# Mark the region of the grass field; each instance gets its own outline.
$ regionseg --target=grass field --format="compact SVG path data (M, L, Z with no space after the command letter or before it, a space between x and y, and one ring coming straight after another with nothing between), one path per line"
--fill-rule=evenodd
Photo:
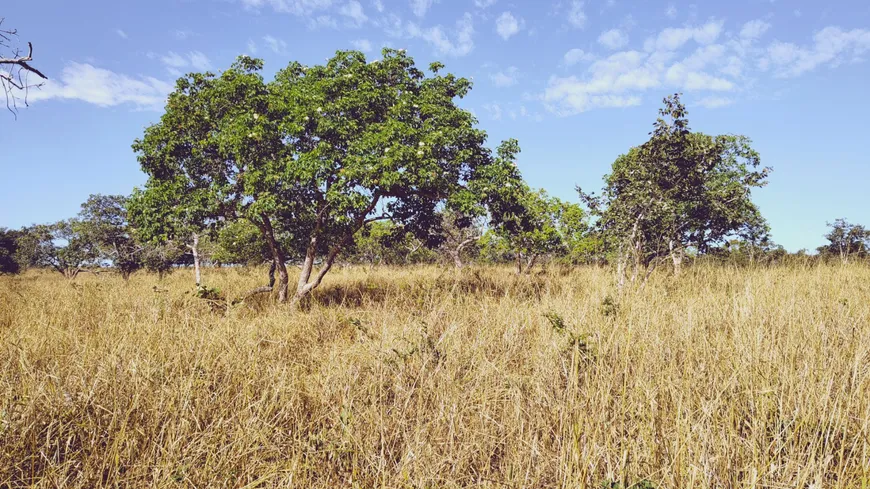
M159 282L156 276L137 274L127 283L112 275L81 276L74 286L58 274L33 272L0 280L0 487L349 487L372 488L526 487L787 488L870 488L870 266L751 269L698 267L686 270L682 277L654 276L645 289L616 296L612 273L604 269L551 270L527 277L515 277L508 268L350 268L336 269L301 311L266 300L233 305L191 297L191 271L179 271ZM265 270L206 269L205 282L232 298L262 283Z

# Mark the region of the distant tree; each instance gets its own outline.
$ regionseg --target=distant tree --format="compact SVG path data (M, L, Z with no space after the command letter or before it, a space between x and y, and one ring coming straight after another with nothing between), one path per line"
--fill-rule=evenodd
M173 263L183 262L185 254L181 250L189 251L194 270L194 281L198 288L202 283L201 267L202 257L201 237L213 233L216 226L215 221L210 213L214 208L208 200L208 192L195 188L182 178L171 178L163 180L149 180L144 191L136 188L127 203L128 218L134 227L137 239L150 250L147 268L158 273L170 270L163 260L173 257Z
M824 236L828 240L828 244L819 248L818 251L824 255L835 256L839 257L843 263L848 263L851 258L866 258L870 253L870 230L866 229L863 225L849 223L846 219L841 218L826 224L832 229Z
M20 234L18 231L11 230L4 228L0 228L0 274L15 274L19 273L21 268L17 258L19 245L18 242Z
M455 104L472 86L467 79L438 74L444 65L432 63L431 76L426 76L403 51L385 49L381 60L369 64L361 52L339 52L324 65L307 67L295 62L279 72L273 82L265 83L260 74L262 61L242 56L222 74L191 74L179 80L160 122L147 129L144 138L133 144L143 170L150 176L143 195L160 194L159 198L144 197L171 206L177 205L210 221L246 219L261 230L279 272L277 291L279 301L287 301L289 279L285 264L289 256L302 256L302 265L293 300L301 299L318 287L340 253L351 248L356 234L374 221L391 220L417 236L426 236L436 224L438 206L460 198L463 189L492 170L483 171L503 160L492 158L485 146L485 133L476 127L472 114ZM152 221L169 211L149 212ZM322 264L317 272L313 271L318 258Z
M32 44L28 41L26 53L19 47L17 29L6 29L3 25L5 18L0 17L0 85L3 89L6 99L6 106L11 112L16 113L18 96L24 96L23 102L27 105L27 93L30 88L40 87L43 82L33 83L29 80L29 75L32 74L45 81L47 78L43 73L31 65L33 49Z
M93 194L82 204L79 216L80 227L83 238L91 241L97 251L99 258L109 262L121 275L126 280L135 272L143 267L142 254L145 246L137 241L133 235L131 226L128 220L127 204L128 197L120 195L107 195Z
M485 220L484 216L479 216L464 214L451 210L445 210L441 215L441 227L444 239L441 248L456 268L463 268L463 254L470 249L475 248L476 244L483 235Z
M664 99L664 104L649 140L616 159L611 174L605 176L605 188L600 198L578 189L582 199L597 217L597 224L606 241L617 248L619 285L623 284L627 266L633 261L633 280L641 269L652 270L661 258L670 257L677 275L687 249L693 248L702 254L709 248L749 229L758 229L763 219L751 199L751 188L765 186L769 168L760 168L760 156L752 149L748 138L734 135L714 136L691 132L686 118L687 112L677 94Z
M425 260L433 254L426 246L426 243L401 227L390 221L377 221L361 229L355 237L352 254L358 262L363 262L372 265L385 264L389 265L406 264Z
M85 232L81 221L77 219L70 219L47 225L36 225L22 230L18 243L20 260L28 266L43 267L51 268L69 279L75 279L79 273L91 266L95 266L99 260L99 252L95 244Z
M146 242L142 244L141 260L142 266L146 271L158 274L158 278L162 280L164 276L172 272L175 266L180 263L185 252L185 247L172 241L168 241L159 243Z
M570 218L563 223L562 219L566 211L573 213L583 211L571 207L557 198L549 196L543 189L535 190L522 186L516 199L520 206L519 210L496 227L496 233L505 240L513 255L516 265L516 274L529 273L541 255L564 252L566 248L566 236L575 232L572 228L575 224Z

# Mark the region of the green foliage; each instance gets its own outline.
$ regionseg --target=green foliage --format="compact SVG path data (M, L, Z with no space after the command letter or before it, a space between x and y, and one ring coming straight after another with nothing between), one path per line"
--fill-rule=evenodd
M0 274L18 274L21 268L17 259L18 249L19 247L18 242L20 233L16 231L4 228L0 228Z
M703 253L732 236L738 236L753 242L764 240L768 228L751 198L750 189L765 185L770 168L760 168L760 157L750 146L750 139L733 135L712 136L689 131L685 108L676 94L665 99L650 139L642 145L617 158L609 175L605 176L605 186L602 196L598 197L580 191L581 197L598 218L597 224L607 242L618 247L624 259L631 254L638 265L650 265L656 258L670 254L676 259L691 247Z
M281 268L281 288L286 292L287 280L283 262L288 255L305 256L297 296L302 296L318 285L338 255L352 244L357 232L373 221L389 219L422 239L437 225L437 207L442 204L463 210L474 207L474 199L486 185L475 182L517 173L502 157L493 158L484 146L485 136L471 113L456 106L456 99L465 96L472 85L467 79L437 73L441 66L433 64L433 74L427 77L403 51L385 49L381 60L369 64L361 52L340 51L324 65L307 67L293 61L269 83L261 77L262 61L242 56L222 74L191 74L179 80L168 101L166 112L134 145L144 172L149 176L145 189L134 194L136 222L146 236L165 240L182 235L182 229L209 227L244 218L258 226ZM325 264L311 281L312 265L319 255ZM499 150L509 157L515 144L508 143Z
M86 202L82 204L79 215L80 229L84 239L88 240L94 247L99 259L109 261L116 270L126 279L133 273L143 267L142 256L143 246L138 243L133 236L127 216L127 197L119 195L105 195L95 194L90 196Z
M514 200L517 204L516 210L505 217L494 230L506 243L517 263L517 272L528 271L534 264L537 257L547 254L565 255L584 246L588 227L584 211L579 205L568 203L554 197L550 197L543 189L535 191L522 184Z
M62 274L68 278L74 278L86 267L98 265L99 259L99 252L95 244L87 233L87 228L79 219L69 219L48 225L37 225L22 229L18 242L19 247L18 251L19 261L27 266L42 267L48 267Z
M653 482L646 479L640 480L640 481L626 485L622 482L614 481L606 481L602 483L602 489L657 489Z
M373 265L380 264L391 265L433 262L435 252L425 247L425 243L403 228L390 221L376 221L358 231L354 239L354 246L350 251L352 260Z
M839 257L845 263L851 258L857 258L862 259L870 256L870 230L866 229L863 225L849 223L846 219L836 219L833 223L828 223L830 230L825 236L829 243L817 249L822 255Z
M227 264L250 265L258 265L271 260L271 253L261 231L248 221L244 220L230 222L218 231L213 251L211 255L211 260L218 263Z

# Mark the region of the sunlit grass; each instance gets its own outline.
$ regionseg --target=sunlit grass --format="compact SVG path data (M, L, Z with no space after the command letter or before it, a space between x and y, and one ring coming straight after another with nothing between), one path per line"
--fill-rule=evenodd
M688 269L680 279L654 275L645 289L617 296L611 273L604 269L555 270L519 278L507 268L351 268L336 269L301 311L260 298L241 304L196 299L189 272L181 270L159 282L156 276L137 274L127 283L112 275L82 276L74 286L58 274L31 272L21 277L0 277L0 487L410 487L618 487L646 480L660 488L729 487L779 487L858 488L870 486L870 267L857 265L747 270L707 267ZM205 270L205 281L230 301L264 281L265 270Z

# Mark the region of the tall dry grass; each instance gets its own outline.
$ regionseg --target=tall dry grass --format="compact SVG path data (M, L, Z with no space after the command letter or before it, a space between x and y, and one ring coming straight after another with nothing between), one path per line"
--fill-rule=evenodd
M616 297L611 274L604 269L581 269L518 277L501 268L455 271L430 268L337 269L302 311L262 301L235 305L196 299L189 293L191 278L181 270L158 284L156 276L136 275L127 283L116 277L84 277L74 286L59 276L39 272L0 280L0 487L470 487L624 487L645 480L661 488L751 487L852 488L870 486L870 267L741 270L707 267L691 269L681 277L654 276L647 288ZM206 281L233 298L261 283L264 270L206 270Z

